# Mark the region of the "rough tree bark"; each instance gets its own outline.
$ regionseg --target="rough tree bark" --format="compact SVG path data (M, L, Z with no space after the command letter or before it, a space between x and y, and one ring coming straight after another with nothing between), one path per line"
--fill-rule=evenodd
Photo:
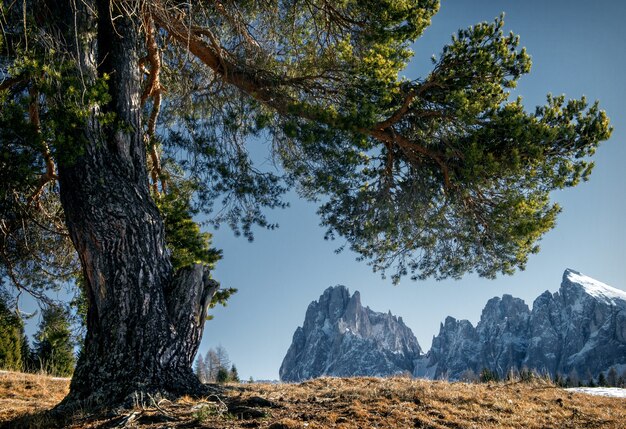
M138 66L142 36L136 13L116 9L121 2L106 0L56 1L47 10L59 24L59 39L65 41L68 52L75 52L78 57L80 77L87 83L106 73L110 75L109 86L111 102L94 110L90 119L75 137L84 145L77 156L62 157L59 163L60 192L68 229L81 261L85 276L89 306L85 344L72 380L69 394L63 404L87 403L92 406L131 404L143 393L162 394L202 393L203 387L190 369L201 338L208 304L219 286L210 278L207 268L198 264L174 274L165 246L163 222L149 192L146 158L140 115L141 80ZM115 113L115 126L104 126L98 122L97 109Z

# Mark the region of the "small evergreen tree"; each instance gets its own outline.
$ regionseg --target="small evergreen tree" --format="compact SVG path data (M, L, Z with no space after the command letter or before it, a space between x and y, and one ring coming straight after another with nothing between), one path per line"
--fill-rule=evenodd
M73 372L75 363L74 348L70 326L68 313L63 307L55 305L51 305L43 310L43 317L36 335L35 348L35 360L39 369L56 376L70 376Z
M480 381L484 383L493 381L495 382L499 381L499 378L497 373L493 371L488 368L483 368L480 375Z
M240 382L240 380L236 366L234 363L231 367L229 374L229 380L232 382Z
M609 384L607 384L607 380L603 372L600 372L598 379L597 385L600 387L605 387Z
M229 381L229 374L228 370L222 367L220 367L217 372L216 381L218 383L224 383Z
M0 294L0 368L15 370L22 370L23 363L22 359L23 329L23 323L20 317L10 309L10 298L5 294Z
M561 373L557 373L554 378L554 382L557 386L562 387L566 387L567 385L567 381L566 381Z
M21 354L22 364L22 372L29 372L33 371L34 367L33 357L33 353L30 347L28 338L24 332L23 327L22 330Z

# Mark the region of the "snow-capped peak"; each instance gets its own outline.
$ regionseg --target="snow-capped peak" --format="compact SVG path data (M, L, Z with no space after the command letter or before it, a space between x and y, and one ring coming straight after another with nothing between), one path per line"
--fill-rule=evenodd
M626 292L622 290L612 287L572 269L567 269L564 274L564 279L572 283L579 285L584 289L586 293L604 302L613 303L616 299L626 302Z

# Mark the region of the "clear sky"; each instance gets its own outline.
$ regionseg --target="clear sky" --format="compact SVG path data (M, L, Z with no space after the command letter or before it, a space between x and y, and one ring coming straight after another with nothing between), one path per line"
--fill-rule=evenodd
M224 346L243 379L277 379L279 368L296 328L302 325L307 305L330 286L340 284L361 292L362 303L377 311L388 311L401 317L415 334L423 350L428 350L441 322L449 315L476 323L487 300L506 293L522 298L530 306L534 298L546 290L557 291L565 268L572 268L617 288L626 290L626 133L626 1L620 0L443 0L431 26L414 47L416 54L405 75L410 78L422 77L429 71L431 55L438 54L456 30L484 21L490 21L505 11L505 30L517 33L533 58L533 71L522 79L515 95L521 95L528 110L544 102L547 93L575 98L585 95L592 101L598 98L611 119L614 130L612 138L601 146L595 157L596 167L589 182L553 195L563 208L556 227L543 238L539 254L531 256L526 271L489 281L470 275L458 281L402 281L397 287L375 275L366 264L355 261L356 255L348 251L338 255L333 252L341 243L324 241L315 205L304 202L290 193L291 208L270 213L270 219L281 224L277 231L257 230L253 244L236 237L226 226L214 233L214 246L223 249L224 259L219 262L214 276L225 286L239 289L226 308L213 309L214 320L207 322L200 352L204 354L209 347ZM27 329L33 333L35 320Z
M596 167L589 182L553 195L563 208L556 227L541 242L541 253L531 256L526 271L489 281L469 275L458 281L403 281L397 286L383 280L366 265L355 261L356 255L347 251L337 255L333 251L340 243L324 241L315 205L300 201L295 195L290 198L291 208L270 214L281 225L277 231L258 231L252 245L223 228L214 234L214 245L223 249L224 258L217 266L215 277L224 285L239 288L227 307L213 310L216 319L207 322L200 352L220 344L226 348L243 378L275 379L296 327L302 325L307 305L330 286L340 284L361 292L362 302L377 311L393 311L412 329L424 351L428 350L441 322L449 315L476 323L487 299L507 293L522 298L529 305L544 290L557 291L565 268L573 268L617 288L626 290L626 149L624 142L626 135L626 3L622 0L600 0L593 2L578 0L443 0L431 26L414 47L416 54L405 75L410 78L422 77L429 69L431 55L438 54L456 30L483 21L490 21L505 11L505 29L518 33L533 59L533 71L522 79L516 93L522 96L528 109L544 102L547 93L575 98L585 95L591 100L599 99L615 127L612 138L601 146L595 157Z

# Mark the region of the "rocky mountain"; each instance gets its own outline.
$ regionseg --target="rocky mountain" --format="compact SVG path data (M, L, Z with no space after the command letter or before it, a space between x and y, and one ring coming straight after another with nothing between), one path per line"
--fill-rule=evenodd
M560 289L554 295L547 291L535 300L531 311L523 301L509 295L489 300L476 327L466 320L458 321L450 317L441 325L439 335L434 338L431 350L419 361L414 374L422 377L459 379L471 372L477 374L485 367L503 376L512 368L520 369L524 367L553 374L596 375L612 366L626 366L626 292L611 287L568 268L564 274Z
M351 297L347 288L343 286L327 288L317 301L313 301L308 307L303 326L296 329L293 339L279 371L281 381L298 381L326 375L335 376L384 376L402 373L414 373L422 351L412 331L403 323L402 319L387 313L380 313L362 306L358 290Z
M343 285L327 289L320 298L309 305L303 327L297 328L291 345L280 369L280 376L282 381L296 381L325 375L342 376L364 375L383 376L410 371L416 377L459 379L478 375L485 367L503 377L512 369L529 368L552 375L575 376L584 380L614 366L620 371L626 371L626 292L611 287L568 268L564 274L560 288L556 293L545 292L535 299L531 310L523 300L507 295L490 299L483 310L479 322L475 327L468 321L447 317L427 354L423 355L419 345L410 329L404 325L402 319L362 307L358 291L351 296Z

